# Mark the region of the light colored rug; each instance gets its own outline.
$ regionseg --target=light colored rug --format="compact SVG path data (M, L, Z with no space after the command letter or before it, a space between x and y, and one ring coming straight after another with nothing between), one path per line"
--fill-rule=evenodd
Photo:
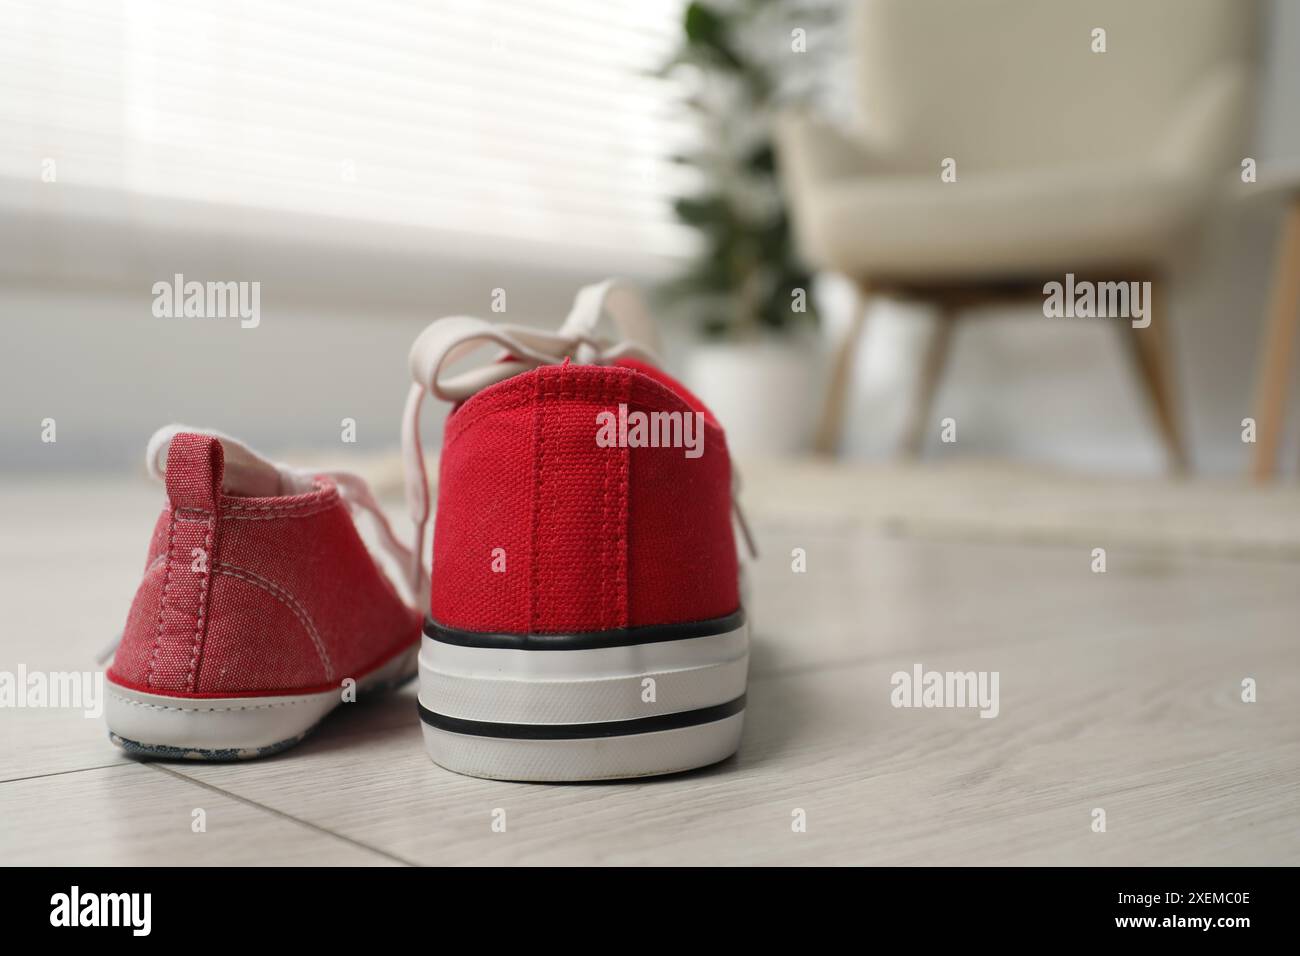
M1106 544L1231 556L1300 560L1300 488L1290 483L1259 487L1244 480L1185 480L1087 477L1005 462L929 464L838 465L815 461L742 464L744 503L757 520L809 521L836 525L848 521L896 535L1102 546Z

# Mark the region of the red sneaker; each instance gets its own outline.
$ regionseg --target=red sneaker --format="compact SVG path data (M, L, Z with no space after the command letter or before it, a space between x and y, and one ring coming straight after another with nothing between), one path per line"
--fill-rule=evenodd
M397 543L361 478L345 473L312 474L272 464L230 438L171 427L155 434L149 449L150 470L165 481L168 502L155 526L144 574L107 678L106 717L112 740L133 755L222 761L263 756L298 743L335 705L413 677L420 616L398 594L364 544L349 514L349 505L371 512L379 520L381 540L405 560L407 550Z
M441 458L431 592L420 657L419 705L427 748L434 762L457 772L492 778L543 781L587 780L669 773L711 764L736 752L743 725L749 640L738 590L738 563L732 528L732 473L723 430L696 397L654 366L648 317L629 289L607 282L583 290L559 334L459 317L436 321L416 341L410 358L415 379L404 423L404 450L417 542L430 509L417 428L424 390L457 404L448 417ZM443 375L443 366L488 343L505 349L499 361L455 378ZM618 323L628 340L615 344L594 337L603 312Z

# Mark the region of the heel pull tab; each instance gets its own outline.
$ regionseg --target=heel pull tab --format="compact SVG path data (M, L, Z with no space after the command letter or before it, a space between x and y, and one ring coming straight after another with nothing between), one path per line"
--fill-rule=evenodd
M218 509L224 479L224 451L221 442L213 436L183 432L172 436L167 453L165 476L166 491L174 509L189 509L214 512Z
M148 666L146 686L169 691L195 692L199 687L199 674L209 614L212 568L216 563L218 515L224 469L224 453L221 441L209 435L181 432L172 436L166 457L165 484L171 507L163 585L161 591L153 649Z

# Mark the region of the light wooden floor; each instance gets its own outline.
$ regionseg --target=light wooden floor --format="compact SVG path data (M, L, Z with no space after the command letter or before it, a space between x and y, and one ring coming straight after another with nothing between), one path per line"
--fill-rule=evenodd
M706 771L649 782L571 786L504 784L455 776L431 764L422 750L412 688L381 703L343 708L303 745L279 757L237 765L141 764L111 747L101 723L64 710L0 710L0 862L12 864L221 864L706 863L1080 864L1300 864L1300 494L1287 488L1259 495L1245 487L1088 481L993 469L835 471L806 466L750 467L745 479L764 557L753 570L751 610L756 632L745 738L739 756ZM8 481L0 489L0 585L5 618L0 669L84 670L121 625L142 560L159 493L143 480L106 483ZM972 711L893 709L889 675L919 662L927 669L999 671L1001 714L982 720ZM1108 573L1091 573L1092 547L1108 548ZM1240 702L1241 681L1257 680L1258 703ZM807 573L791 573L793 548L806 549ZM1091 832L1094 807L1106 810L1107 833ZM207 833L190 831L195 808L206 812ZM806 811L807 832L792 832L794 810ZM506 833L490 827L497 808L506 810Z

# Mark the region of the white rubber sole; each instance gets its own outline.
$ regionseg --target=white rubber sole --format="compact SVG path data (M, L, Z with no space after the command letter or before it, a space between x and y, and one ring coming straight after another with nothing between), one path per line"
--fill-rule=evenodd
M107 682L105 717L112 741L130 754L154 758L223 761L255 758L278 753L299 742L329 713L343 702L342 688L300 695L212 698L191 698L144 692ZM415 675L417 651L413 649L400 653L356 681L357 700L399 685Z
M748 667L748 633L742 614L714 622L587 635L476 635L427 624L419 659L419 702L426 748L434 762L456 772L478 777L535 782L563 782L659 775L692 769L723 760L737 750L742 732Z

